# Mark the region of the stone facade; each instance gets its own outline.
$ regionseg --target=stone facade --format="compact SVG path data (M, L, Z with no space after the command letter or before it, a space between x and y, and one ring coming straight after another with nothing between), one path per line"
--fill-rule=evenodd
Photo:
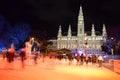
M107 35L106 29L104 23L103 26L102 34L100 35L96 35L96 30L95 32L94 24L92 24L91 34L89 35L85 32L84 25L84 18L82 10L82 8L80 5L80 9L78 18L78 22L77 33L75 37L74 35L73 37L72 32L70 24L68 30L66 37L65 35L62 35L62 28L60 25L59 28L57 38L54 43L56 43L57 50L58 49L66 48L71 50L74 51L85 53L87 51L89 53L99 53L101 50L101 46L105 41L106 43Z

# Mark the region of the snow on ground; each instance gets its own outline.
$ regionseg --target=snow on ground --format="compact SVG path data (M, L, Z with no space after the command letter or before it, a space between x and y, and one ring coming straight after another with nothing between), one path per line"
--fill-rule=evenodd
M39 60L37 65L34 64L33 61L34 60L26 61L26 65L24 69L21 68L21 65L19 60L15 60L14 64L14 68L12 69L11 70L10 65L6 64L6 61L3 61L1 58L0 61L0 80L120 80L120 75L110 70L103 67L99 68L98 65L92 65L90 62L89 65L85 65L85 63L82 67L82 65L78 66L76 65L75 61L70 65L68 65L68 61L63 60L61 61L49 59L46 59L44 63L43 63L41 59Z

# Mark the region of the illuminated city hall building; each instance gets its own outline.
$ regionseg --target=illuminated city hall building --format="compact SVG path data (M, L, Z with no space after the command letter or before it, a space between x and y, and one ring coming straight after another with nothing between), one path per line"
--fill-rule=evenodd
M88 35L85 31L84 26L84 18L82 10L82 7L80 6L79 16L78 17L78 22L77 33L74 37L72 34L71 26L69 25L68 31L66 36L62 35L62 26L59 26L58 34L57 36L56 45L57 49L64 49L62 48L70 49L70 50L79 52L84 53L87 51L89 53L94 53L96 54L100 52L101 50L101 44L102 46L105 41L106 43L107 35L106 29L104 23L103 25L102 34L100 35L96 35L97 30L96 32L95 29L94 24L92 24L91 32L90 33L92 34Z

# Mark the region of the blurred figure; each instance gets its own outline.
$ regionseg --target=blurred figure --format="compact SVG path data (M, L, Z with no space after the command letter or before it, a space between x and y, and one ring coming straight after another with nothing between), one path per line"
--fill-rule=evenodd
M81 61L81 65L83 65L84 61L84 57L83 52L80 57Z
M99 55L98 58L99 67L102 67L103 58L102 55Z
M26 58L26 48L24 47L23 46L22 50L19 55L21 58L21 67L24 68L25 64L24 65L24 61Z
M76 57L77 63L76 65L80 65L80 55L77 53Z
M71 53L67 55L69 61L69 65L72 63L73 57Z
M85 54L85 60L87 66L88 64L88 53Z
M3 60L5 60L7 52L7 50L3 50L2 54L3 58Z
M36 49L34 52L34 64L37 64L38 52Z
M13 63L15 54L15 50L14 45L13 43L10 48L9 48L7 53L6 54L7 60L9 64L9 66L12 70L13 66Z
M31 39L25 43L26 53L27 61L29 64L31 53L32 47L31 43Z
M91 57L92 61L92 64L95 64L96 62L96 57L94 53L93 53Z

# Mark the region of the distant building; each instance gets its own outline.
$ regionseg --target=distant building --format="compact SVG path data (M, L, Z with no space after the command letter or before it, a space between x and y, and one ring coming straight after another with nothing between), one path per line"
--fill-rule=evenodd
M52 39L51 42L52 40L54 44L55 43L56 48L59 49L66 48L71 50L75 52L77 51L78 52L85 53L87 51L89 53L99 53L101 50L101 44L102 46L104 42L105 43L107 38L107 34L106 29L104 23L103 26L102 34L101 35L97 35L96 31L97 32L96 30L95 32L94 24L92 24L92 28L90 33L92 34L90 34L85 32L84 25L84 18L82 10L82 8L80 5L80 9L78 19L78 26L76 35L73 35L71 28L71 26L70 24L68 30L67 35L63 35L62 32L62 28L60 25L59 28L57 38L58 39L53 41Z

